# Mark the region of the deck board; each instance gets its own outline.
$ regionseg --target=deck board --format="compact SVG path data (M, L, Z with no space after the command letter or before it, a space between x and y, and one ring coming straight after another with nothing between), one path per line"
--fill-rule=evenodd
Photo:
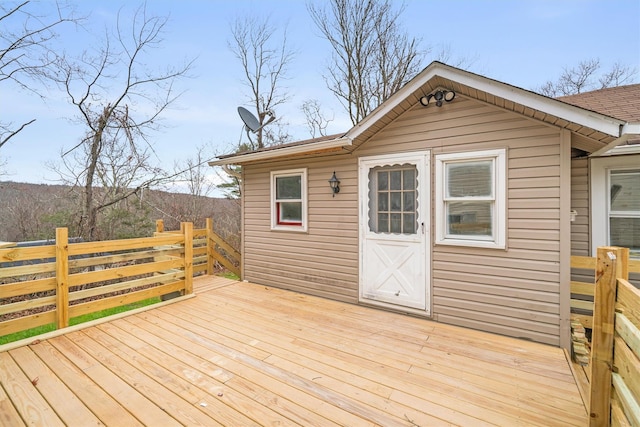
M587 415L564 352L558 348L433 322L423 319L222 278L206 277L193 281L197 297L151 309L0 353L0 422L4 425L278 425L421 426L462 425L549 426L586 425Z

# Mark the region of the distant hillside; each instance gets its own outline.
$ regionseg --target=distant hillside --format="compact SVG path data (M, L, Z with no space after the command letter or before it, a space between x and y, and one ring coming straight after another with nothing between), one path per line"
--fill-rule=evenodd
M205 197L155 190L145 190L139 194L105 210L101 216L101 235L107 239L143 236L150 235L155 229L155 220L163 219L167 230L179 229L180 222L193 222L196 227L204 227L205 217L213 218L216 231L234 240L239 231L240 204L238 200ZM8 181L0 181L0 241L22 241L46 239L55 236L55 227L66 227L70 229L70 235L80 221L81 209L80 195L70 187L59 185L20 183ZM103 191L98 188L94 191L99 194Z

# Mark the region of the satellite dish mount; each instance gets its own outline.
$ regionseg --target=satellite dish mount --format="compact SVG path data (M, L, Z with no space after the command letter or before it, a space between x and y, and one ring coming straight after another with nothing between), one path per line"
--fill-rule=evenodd
M261 125L259 120L248 110L242 106L238 107L238 112L241 118L244 123L244 128L250 141L251 141L250 131L255 134L264 127L268 124L272 122L276 119L275 114L271 111L267 111L263 114L269 116L269 119Z

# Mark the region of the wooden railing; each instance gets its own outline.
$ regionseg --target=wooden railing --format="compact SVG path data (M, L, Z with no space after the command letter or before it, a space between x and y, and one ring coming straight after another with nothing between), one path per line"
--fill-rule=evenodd
M155 237L79 243L69 243L67 228L57 228L54 245L0 249L0 262L11 266L0 268L0 280L8 282L0 285L0 295L5 302L0 307L0 314L4 318L0 323L0 336L54 322L57 329L69 326L69 318L176 292L187 294L192 293L192 224L183 224L183 233Z
M191 223L182 223L180 231L164 232L162 222L157 223L158 230L153 237L79 243L69 243L67 228L57 228L55 244L30 247L9 247L0 249L0 336L52 323L58 328L68 327L70 318L160 296L193 293L193 274L213 274L216 261L236 274L240 274L239 261L228 258L241 255L213 232L212 223L208 218L206 228L194 230Z
M640 426L640 291L628 281L629 267L629 250L625 248L604 247L598 249L595 271L597 280L595 286L591 361L591 374L589 388L589 410L591 426L627 425Z
M202 273L213 274L214 264L216 262L239 277L241 276L241 270L240 266L241 258L241 254L221 237L213 231L213 222L211 218L206 218L206 225L204 229L195 229L193 233L193 244L194 256L193 261L194 269L194 273ZM156 220L156 237L165 233L173 234L182 233L182 230L165 232L163 220Z
M589 275L589 281L571 281L571 292L572 296L571 301L571 318L580 322L584 328L592 329L593 325L593 309L594 305L593 300L595 292L595 281L596 257L576 256L571 256L571 266L572 270L578 269ZM629 260L628 265L628 269L629 273L640 273L640 260Z

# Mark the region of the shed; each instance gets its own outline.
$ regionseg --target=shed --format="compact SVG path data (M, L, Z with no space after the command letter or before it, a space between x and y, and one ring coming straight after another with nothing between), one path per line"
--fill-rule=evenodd
M630 247L633 256L640 257L640 84L555 99L435 61L346 134L222 156L210 165L242 165L242 278L251 282L422 316L441 322L567 347L570 342L570 256L595 254L595 247L612 244ZM339 182L339 192L334 192L328 181L335 175Z

